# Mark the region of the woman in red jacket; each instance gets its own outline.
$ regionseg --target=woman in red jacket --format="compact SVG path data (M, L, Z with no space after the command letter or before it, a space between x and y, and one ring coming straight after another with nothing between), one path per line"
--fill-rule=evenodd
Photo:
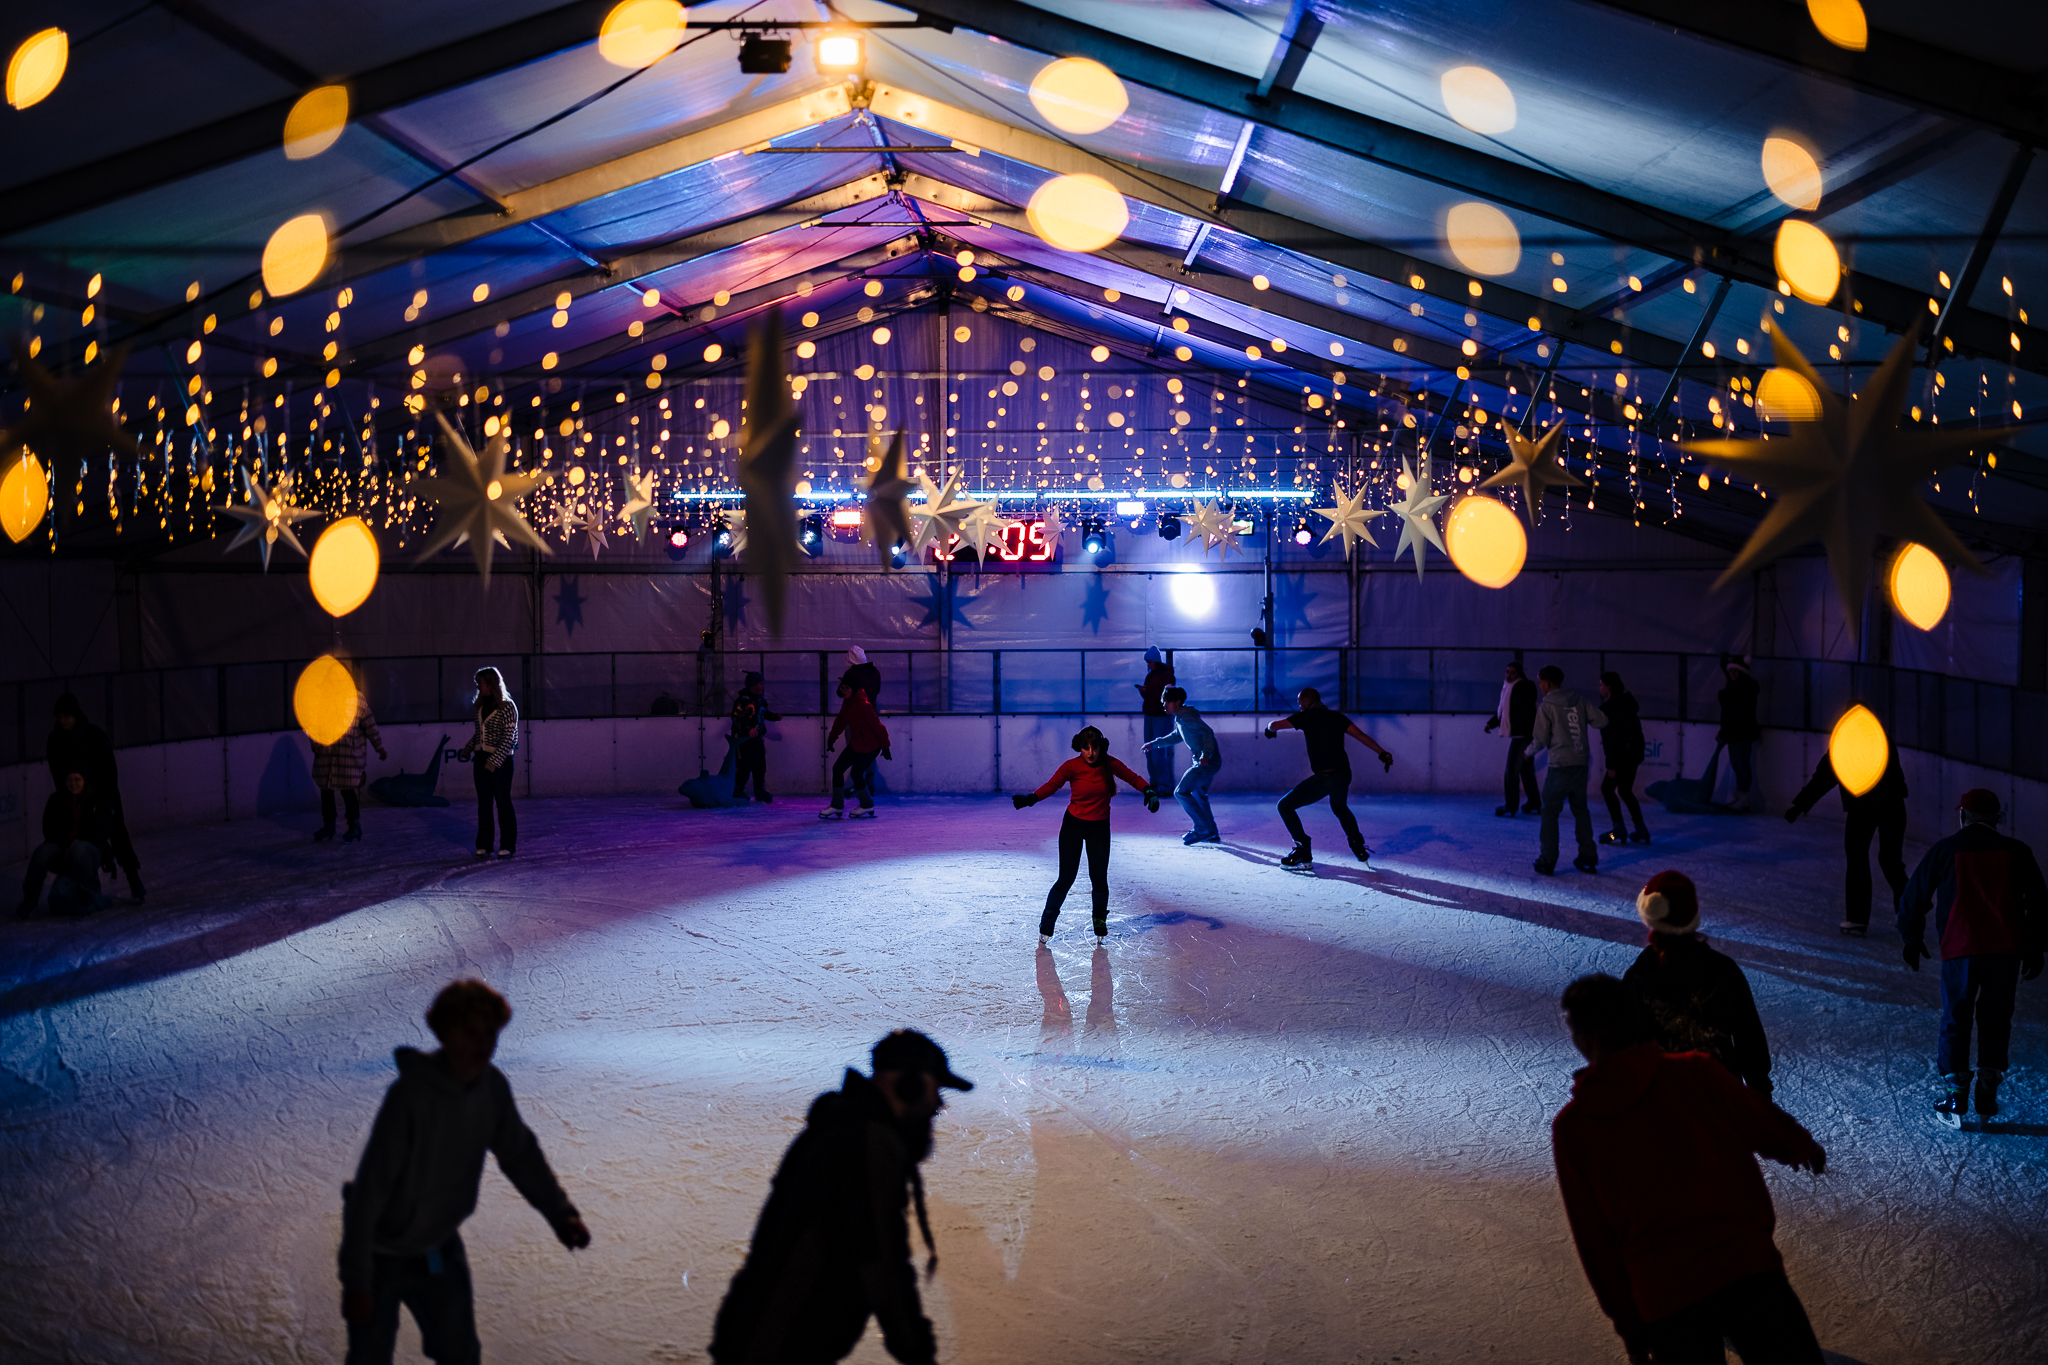
M1059 875L1048 894L1040 925L1040 948L1046 947L1067 893L1076 878L1083 848L1087 851L1092 894L1093 924L1099 943L1106 938L1108 890L1107 875L1110 847L1110 803L1118 778L1144 793L1148 810L1157 812L1159 799L1141 776L1108 754L1108 742L1098 728L1089 725L1073 737L1072 747L1081 757L1066 761L1047 782L1030 795L1013 796L1013 805L1020 810L1052 795L1061 785L1071 783L1070 804L1062 822L1059 838Z

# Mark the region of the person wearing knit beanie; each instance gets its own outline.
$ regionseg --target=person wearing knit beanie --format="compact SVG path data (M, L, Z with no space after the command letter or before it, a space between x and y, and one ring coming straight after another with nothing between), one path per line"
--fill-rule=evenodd
M1772 1093L1770 1051L1751 990L1741 969L1732 959L1712 948L1699 933L1700 917L1698 890L1685 873L1668 870L1653 876L1638 893L1635 906L1649 933L1649 943L1623 977L1643 1007L1655 1037L1667 1053L1704 1052L1767 1098Z

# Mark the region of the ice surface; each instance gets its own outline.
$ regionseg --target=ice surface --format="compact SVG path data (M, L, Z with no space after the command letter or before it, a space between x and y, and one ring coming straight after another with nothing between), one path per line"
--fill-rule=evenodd
M1576 973L1623 969L1642 941L1631 898L1649 871L1676 865L1700 882L1707 932L1748 968L1778 1058L1779 1098L1832 1152L1825 1179L1768 1167L1790 1271L1829 1350L1865 1362L2041 1360L2048 1351L2041 1058L2048 982L2022 986L2010 1107L1994 1133L1945 1133L1928 1120L1936 979L1904 969L1882 914L1869 942L1839 938L1839 826L1718 817L1655 819L1659 845L1609 853L1598 876L1533 874L1534 819L1495 820L1491 798L1358 799L1372 870L1350 859L1326 810L1306 812L1320 861L1311 877L1275 865L1287 842L1267 800L1218 799L1227 845L1183 849L1180 818L1118 801L1110 949L1092 954L1084 874L1048 956L1034 952L1059 806L1016 812L998 798L885 799L878 821L822 824L809 801L718 812L634 799L527 802L518 861L471 865L465 811L368 809L365 844L312 844L301 826L251 820L142 840L153 900L66 925L39 920L0 929L0 1198L7 1290L0 1339L8 1361L338 1361L337 1201L402 1043L428 1043L419 1012L447 978L480 973L516 1006L498 1061L597 1240L571 1256L493 1170L468 1228L487 1358L503 1362L697 1361L774 1165L809 1101L890 1026L926 1028L979 1085L943 1114L928 1177L942 1267L928 1298L947 1362L1620 1361L1573 1255L1549 1166L1547 1128L1576 1064L1555 1012L1556 992Z

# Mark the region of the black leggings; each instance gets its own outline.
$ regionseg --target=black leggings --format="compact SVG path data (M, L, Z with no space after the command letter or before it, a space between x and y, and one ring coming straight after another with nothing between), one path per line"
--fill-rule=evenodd
M476 788L478 807L477 848L490 851L494 842L493 813L502 832L502 849L508 853L515 850L517 839L516 818L511 797L515 759L507 757L495 771L488 769L486 755L477 754L471 765Z
M1094 930L1099 937L1106 934L1108 891L1107 873L1110 853L1110 822L1106 820L1086 820L1077 818L1069 811L1064 815L1059 835L1059 876L1049 891L1040 924L1040 935L1051 935L1066 895L1077 876L1084 844L1087 851L1091 886Z
M1362 839L1359 827L1346 801L1351 775L1348 770L1339 772L1319 772L1301 782L1280 801L1278 809L1290 834L1298 844L1310 842L1296 811L1302 806L1311 805L1327 797L1348 841L1357 842Z
M1613 830L1618 833L1624 832L1622 805L1624 801L1636 831L1645 829L1641 807L1633 789L1639 767L1638 763L1610 766L1600 788L1608 810Z
M340 791L348 823L352 827L358 825L360 817L360 803L358 789L348 788ZM336 821L336 790L321 788L321 809L324 827L331 829Z

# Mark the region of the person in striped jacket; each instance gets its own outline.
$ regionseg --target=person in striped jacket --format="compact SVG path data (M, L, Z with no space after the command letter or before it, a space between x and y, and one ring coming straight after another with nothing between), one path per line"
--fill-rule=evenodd
M503 833L496 855L505 859L514 856L517 840L517 824L511 794L519 732L518 712L496 667L487 666L476 672L475 731L459 752L460 759L470 761L478 800L478 829L475 856L479 860L491 857L495 835L493 816Z

